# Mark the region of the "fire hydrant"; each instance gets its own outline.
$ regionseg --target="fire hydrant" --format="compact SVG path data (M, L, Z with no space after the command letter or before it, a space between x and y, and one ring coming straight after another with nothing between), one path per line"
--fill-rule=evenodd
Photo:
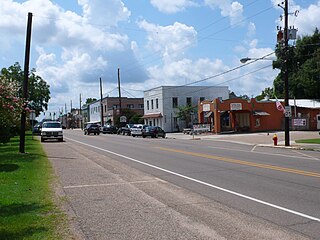
M274 144L274 146L277 146L278 139L277 134L274 134L273 139L272 137Z

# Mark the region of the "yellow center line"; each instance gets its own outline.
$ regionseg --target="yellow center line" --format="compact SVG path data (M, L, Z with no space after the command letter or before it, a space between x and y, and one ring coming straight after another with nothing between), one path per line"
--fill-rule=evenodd
M158 149L165 151L179 153L194 156L221 161L232 163L249 166L261 168L274 170L284 172L292 173L307 176L320 178L320 173L314 172L305 171L296 169L282 167L271 165L257 163L240 160L235 159L216 156L192 152L182 150L167 148L159 147L155 147Z

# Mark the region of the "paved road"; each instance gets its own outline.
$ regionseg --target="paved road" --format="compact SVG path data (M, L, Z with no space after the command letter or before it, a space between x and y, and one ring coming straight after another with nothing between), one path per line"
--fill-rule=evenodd
M79 131L65 131L66 143L44 143L45 148L59 178L64 192L75 216L80 236L85 239L317 239L320 235L320 193L319 189L320 169L319 153L312 151L300 151L293 149L284 149L262 148L254 145L212 140L189 141L176 139L144 139L113 135L85 136Z

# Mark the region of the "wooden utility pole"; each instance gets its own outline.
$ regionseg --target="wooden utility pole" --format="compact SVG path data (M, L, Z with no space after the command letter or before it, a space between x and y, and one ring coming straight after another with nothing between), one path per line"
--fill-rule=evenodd
M80 127L82 130L82 105L81 92L80 94L80 100L79 98L80 102L79 114L80 116Z
M122 112L121 96L120 79L120 68L118 68L118 85L119 99L119 116L121 116Z
M25 110L27 102L28 94L28 83L29 71L30 51L31 40L32 20L32 13L28 12L27 31L26 38L25 59L24 72L23 93L23 102L24 100L23 108L21 114L21 126L20 141L19 152L21 153L25 153L25 138L26 118L26 110Z
M100 110L101 114L101 126L105 125L104 124L103 117L103 105L102 98L103 100L102 87L102 80L100 76L100 104L101 112Z
M285 0L284 11L284 19L285 23L284 28L284 38L285 64L284 80L285 98L285 108L288 109L289 105L289 86L288 76L289 78L288 69L289 71L288 64L289 56L288 39L288 0ZM290 146L289 124L289 116L287 113L285 116L285 146Z

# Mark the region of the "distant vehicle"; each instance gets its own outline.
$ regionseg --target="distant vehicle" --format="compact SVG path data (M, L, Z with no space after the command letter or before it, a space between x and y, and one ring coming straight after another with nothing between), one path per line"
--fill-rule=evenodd
M63 141L63 135L62 126L60 122L54 121L47 121L49 122L44 122L42 123L41 134L41 142L43 142L46 140L51 139L55 139L61 142Z
M116 134L118 130L117 127L110 125L106 125L101 128L101 132L104 134L108 133L111 134Z
M33 127L33 134L40 135L41 133L42 122L38 123L36 123Z
M84 135L90 135L92 133L95 135L99 135L100 133L100 125L98 124L92 123L90 123L86 125L84 129Z
M125 127L122 127L118 129L118 134L126 135L130 136L131 134L131 128L135 125L133 124L126 124Z
M147 127L149 125L138 124L134 124L132 128L131 129L131 135L134 137L138 136L142 136L142 133L143 129Z
M148 126L144 128L143 127L142 133L142 137L144 138L148 136L153 137L151 138L156 138L160 137L165 138L166 134L164 130L160 127L156 126Z

